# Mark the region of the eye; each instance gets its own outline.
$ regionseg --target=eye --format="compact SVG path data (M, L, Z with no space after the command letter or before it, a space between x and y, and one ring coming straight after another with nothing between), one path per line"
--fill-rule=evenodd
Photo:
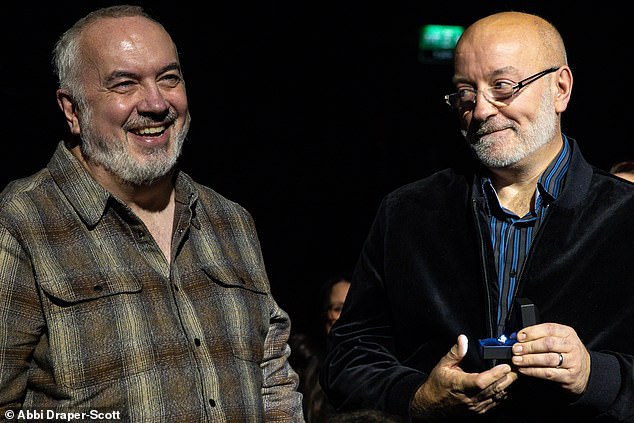
M502 95L512 93L514 85L516 84L512 81L508 80L499 80L494 82L494 84L492 84L490 88L493 93L498 93Z
M469 87L461 87L463 88L458 88L457 94L461 101L468 101L475 97L475 91L473 88Z
M331 304L328 309L329 312L339 313L341 312L343 308L343 304L342 303L338 303L336 304Z
M121 80L114 83L111 87L111 89L117 92L126 92L130 90L136 83L132 80Z
M182 82L182 78L180 75L176 74L166 74L161 77L159 83L168 87L173 88L177 86L178 84Z

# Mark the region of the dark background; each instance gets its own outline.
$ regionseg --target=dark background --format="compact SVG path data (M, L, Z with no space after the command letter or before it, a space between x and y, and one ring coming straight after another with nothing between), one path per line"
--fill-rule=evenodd
M246 207L255 218L274 296L292 318L294 331L312 330L316 317L319 288L329 276L352 269L381 198L392 189L464 159L465 149L452 113L443 102L443 95L451 91L452 65L423 63L418 60L418 32L421 24L455 24L464 26L491 12L510 9L538 13L558 26L566 42L575 84L571 103L563 119L564 132L578 141L587 159L605 170L615 161L634 156L631 137L631 16L609 2L578 3L523 1L485 1L457 2L405 1L373 2L351 1L263 1L251 3L234 0L195 5L191 2L140 2L170 30L179 50L187 84L193 122L181 164L196 179ZM56 82L50 66L51 49L60 34L88 11L112 2L58 1L36 6L29 2L4 7L0 67L4 98L2 109L5 131L0 162L0 184L28 175L45 166L58 141L66 135L65 123L54 97Z

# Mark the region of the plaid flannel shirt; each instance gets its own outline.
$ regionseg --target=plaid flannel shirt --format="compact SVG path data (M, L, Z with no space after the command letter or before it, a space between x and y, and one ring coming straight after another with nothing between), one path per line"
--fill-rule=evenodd
M11 182L0 195L0 414L9 409L40 413L112 413L122 421L165 422L302 422L301 396L297 391L298 377L288 364L290 320L272 297L254 224L247 211L181 172L176 176L176 212L172 242L172 257L169 263L141 220L130 209L94 181L61 142L47 167L31 177Z

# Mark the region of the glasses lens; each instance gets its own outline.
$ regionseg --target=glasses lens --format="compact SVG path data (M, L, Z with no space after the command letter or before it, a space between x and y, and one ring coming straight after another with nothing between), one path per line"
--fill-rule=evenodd
M552 67L529 77L517 83L506 81L498 82L493 86L487 88L482 92L489 102L503 102L514 96L523 88L547 74L557 71L560 67ZM455 93L445 96L445 102L453 108L462 110L471 109L475 106L477 93L473 88L464 88ZM499 107L506 104L497 103L495 105Z
M505 100L509 98L514 94L515 90L513 85L509 84L501 84L501 85L490 87L488 89L488 94L490 98L494 100L499 101Z
M464 109L473 107L475 103L476 95L476 91L467 89L463 89L455 93L445 96L446 101L452 108L457 109Z

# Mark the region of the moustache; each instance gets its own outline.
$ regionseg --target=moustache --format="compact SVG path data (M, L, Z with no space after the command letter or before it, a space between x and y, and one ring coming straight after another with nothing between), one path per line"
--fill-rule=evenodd
M178 112L172 108L170 108L166 115L160 116L145 116L147 115L131 117L123 126L123 130L130 130L136 128L141 128L153 125L161 124L165 126L168 126L174 123L178 117Z
M469 139L473 141L476 141L482 137L498 131L509 129L515 130L516 129L515 125L511 122L501 123L497 122L485 121L480 124L476 127L473 127L466 131L466 135L468 135Z

